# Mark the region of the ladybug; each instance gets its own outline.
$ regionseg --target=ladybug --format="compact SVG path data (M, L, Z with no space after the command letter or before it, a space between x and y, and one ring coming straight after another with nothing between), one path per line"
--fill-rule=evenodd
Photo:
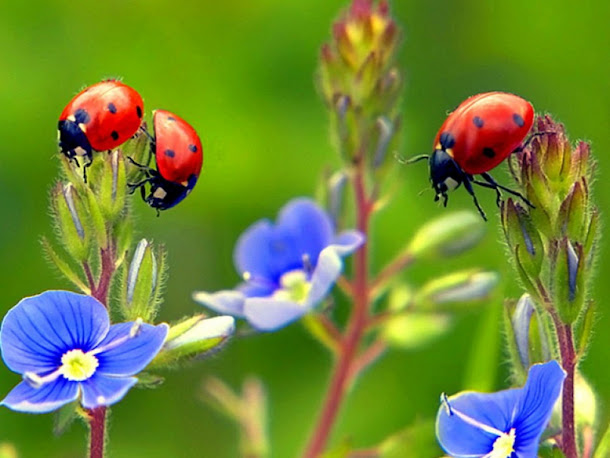
M60 115L58 125L60 150L68 159L76 161L76 156L84 156L87 160L84 167L88 167L92 161L92 151L99 151L110 150L122 144L134 135L141 125L143 114L143 100L137 91L117 80L107 80L88 87L75 96L67 105Z
M144 171L146 178L141 182L129 185L132 191L140 187L143 200L158 212L173 207L183 200L191 191L197 182L203 163L203 154L201 142L198 135L193 127L180 117L170 112L162 110L156 110L153 115L153 123L154 135L151 139L150 150L154 155L156 163L156 170L152 168L137 163L130 158L131 162ZM146 195L145 186L146 183L150 184L150 192Z
M429 164L430 180L435 193L435 202L442 198L445 207L449 198L447 193L463 184L484 220L487 220L474 192L472 184L493 189L497 192L497 203L499 204L502 190L519 197L527 204L532 206L526 198L517 192L498 184L488 172L497 166L513 152L522 150L522 144L533 124L534 114L533 106L526 100L516 95L502 92L489 92L472 96L463 102L447 118L439 130L434 141L434 152L430 155L422 155L412 158L409 163L427 159ZM480 175L484 181L476 180L473 175Z

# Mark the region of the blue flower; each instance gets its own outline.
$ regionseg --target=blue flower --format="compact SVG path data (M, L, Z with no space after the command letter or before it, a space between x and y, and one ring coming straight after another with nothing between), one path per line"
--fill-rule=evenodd
M166 323L156 326L137 322L110 325L109 316L104 306L92 297L65 291L48 291L36 296L25 298L9 311L3 320L0 332L0 344L3 360L10 370L23 375L23 380L0 403L15 411L38 413L50 412L79 398L84 408L91 408L110 405L120 400L137 381L134 375L146 367L162 346L168 331Z
M350 230L336 235L330 216L310 199L298 198L287 203L281 210L276 225L266 219L256 222L241 235L234 250L234 263L244 282L234 290L227 290L214 293L196 292L193 296L196 301L218 312L244 318L255 328L266 331L275 330L297 319L306 313L326 296L342 271L343 263L341 258L354 252L364 241L364 236L359 232Z
M540 436L548 424L553 407L561 392L562 384L566 374L556 361L551 361L544 364L536 364L530 368L527 381L523 388L506 390L495 393L486 393L464 392L448 398L443 395L443 403L437 415L436 434L442 448L450 455L457 458L536 458Z

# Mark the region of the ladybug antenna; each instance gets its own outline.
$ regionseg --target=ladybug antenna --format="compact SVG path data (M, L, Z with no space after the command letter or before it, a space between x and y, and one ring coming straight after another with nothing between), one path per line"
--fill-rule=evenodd
M406 164L410 164L418 162L424 160L429 160L430 156L431 155L426 154L422 154L422 155L415 156L409 159L401 158L402 159L401 163Z

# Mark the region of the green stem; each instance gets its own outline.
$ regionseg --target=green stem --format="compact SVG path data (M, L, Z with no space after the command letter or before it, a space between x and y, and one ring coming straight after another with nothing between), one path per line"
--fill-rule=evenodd
M368 245L366 242L355 254L354 263L355 275L353 285L353 292L354 304L344 337L340 344L338 356L319 419L303 456L307 458L317 458L324 450L332 428L336 420L339 409L349 386L353 363L357 356L359 345L367 324L369 299L368 270ZM357 216L357 229L366 236L368 235L369 223L372 207L366 195L364 180L363 164L361 162L356 169L353 182L356 202Z

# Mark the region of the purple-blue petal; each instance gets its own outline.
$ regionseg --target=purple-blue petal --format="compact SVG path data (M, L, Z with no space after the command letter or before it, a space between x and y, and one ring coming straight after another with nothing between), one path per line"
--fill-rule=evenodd
M70 349L80 349L86 352L97 345L105 336L109 327L109 319L105 307L92 297L65 291L48 291L39 295L25 298L8 312L3 321L0 333L0 344L4 361L11 370L20 373L28 371L37 373L46 372L57 368L60 364L61 356Z
M234 260L236 267L240 274L248 273L255 281L268 282L277 285L282 274L294 270L303 268L304 257L308 258L311 265L315 266L320 252L325 247L331 243L333 235L333 227L329 216L317 205L309 199L299 198L288 202L280 211L276 226L267 220L259 221L248 228L239 238L234 251Z
M306 307L291 301L276 300L271 298L249 298L245 300L244 314L249 323L255 328L262 331L272 331L280 328L299 318L309 310Z
M81 383L82 397L81 403L83 407L91 409L101 406L109 406L121 400L129 390L132 387L137 383L137 377L123 377L117 378L104 376L96 372L93 377Z
M270 248L274 235L275 230L273 224L267 220L262 220L255 223L245 230L238 239L234 251L234 263L240 275L242 275L247 272L251 275L265 279L273 277L273 263L271 257Z
M348 231L337 236L333 244L323 249L319 256L317 265L311 277L311 288L306 301L306 308L308 309L313 307L323 299L330 291L343 269L343 261L341 257L350 254L360 247L365 240L364 236L359 231Z
M483 456L492 451L494 443L498 436L483 430L466 422L454 413L450 415L445 405L441 405L437 414L436 433L441 447L450 455L457 458ZM514 406L518 399L520 390L516 389L511 389L494 393L463 392L449 398L452 409L457 410L486 425L505 433L510 431L512 417Z
M449 401L452 409L460 412L483 424L505 433L509 433L511 429L515 429L515 455L519 458L529 458L537 453L539 439L550 418L553 406L559 396L565 374L556 361L551 361L547 363L531 366L525 388L511 389L493 393L480 393L468 392L452 396ZM441 405L437 417L436 431L438 440L445 452L456 458L484 456L493 450L493 445L498 436L484 430L465 421L456 414L450 415L445 405Z
M533 365L529 370L527 382L521 392L521 396L516 406L514 425L516 429L516 442L515 451L522 456L528 456L523 453L531 448L533 444L537 446L541 435L549 422L553 407L560 395L566 374L557 361L553 360L544 364Z
M332 245L337 253L341 256L346 256L352 253L365 243L366 238L361 232L354 230L348 230L350 231L345 231L337 235L332 241Z
M331 243L334 232L334 228L330 217L324 210L311 199L303 198L297 198L288 202L280 211L277 223L277 227L286 233L290 235L292 244L297 253L299 253L300 263L303 255L307 255L312 265L316 265L319 254L322 250ZM302 264L295 266L287 266L286 270L301 266Z
M122 323L111 326L106 339L100 343L99 348L109 347L109 349L96 354L99 362L96 374L107 376L117 376L122 377L134 375L144 369L160 350L168 333L169 326L165 323L155 326L148 324L141 324L135 336L129 337L135 323ZM113 343L126 339L114 346Z
M223 290L216 293L196 292L193 295L193 299L200 304L209 308L221 314L226 314L238 317L244 317L244 302L246 298L240 291Z
M55 381L45 384L38 388L33 387L24 380L14 388L8 394L0 403L12 410L21 412L38 413L46 413L57 409L66 404L76 400L79 394L79 390L78 383L69 381L63 377L59 377Z
M244 282L237 286L236 290L240 292L247 297L264 297L272 295L274 291L278 289L278 285L268 282L264 282L253 280L254 281Z

